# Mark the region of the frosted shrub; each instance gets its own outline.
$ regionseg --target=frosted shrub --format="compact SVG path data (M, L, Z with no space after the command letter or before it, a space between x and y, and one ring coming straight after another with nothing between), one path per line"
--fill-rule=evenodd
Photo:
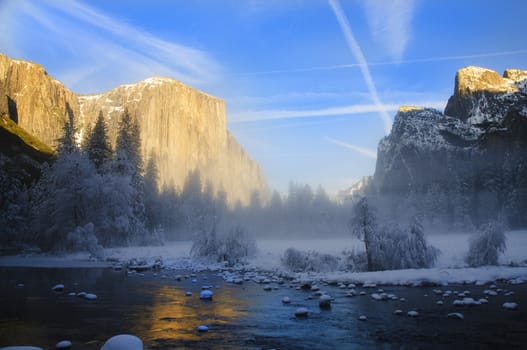
M196 238L191 249L191 256L211 257L216 258L218 262L225 261L232 265L241 259L255 253L256 249L256 242L248 233L246 229L241 226L232 227L227 233L217 236L215 228L208 232L201 232Z
M77 227L71 232L67 234L67 245L66 250L71 251L85 251L89 252L92 256L100 260L103 258L104 254L102 246L99 245L96 237L94 233L94 225L91 223L85 224L87 225Z
M295 272L303 272L307 271L318 272L326 272L338 270L339 259L329 254L324 254L312 251L300 251L294 248L289 248L285 251L281 260L283 265Z
M283 257L281 258L282 264L294 272L305 271L307 267L307 254L294 248L288 248L284 253Z
M491 222L482 226L479 233L476 233L469 238L469 250L466 256L465 260L467 264L473 267L487 265L498 265L498 258L500 253L504 253L506 248L506 238L504 232L504 228L502 224L497 222Z
M246 229L241 226L236 226L229 231L226 235L222 237L221 241L218 247L218 261L226 261L231 265L237 262L242 258L249 256L256 251L256 244L253 238L248 233Z
M203 230L197 234L192 246L190 253L194 256L199 256L203 257L207 256L209 257L213 256L217 256L218 252L218 245L216 232L216 228L214 226L211 231L207 232Z

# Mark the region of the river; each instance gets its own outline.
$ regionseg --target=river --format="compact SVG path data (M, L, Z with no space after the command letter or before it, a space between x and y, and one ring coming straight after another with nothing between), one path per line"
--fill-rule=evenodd
M225 282L214 272L202 272L192 276L188 271L161 270L129 275L126 271L116 271L110 268L48 268L0 267L0 347L11 345L32 345L52 350L58 341L66 339L73 341L73 349L99 349L107 338L117 334L126 333L138 335L147 349L337 349L372 348L479 349L492 348L524 349L527 342L527 285L496 284L497 296L488 296L488 304L469 307L454 306L455 294L447 298L435 293L439 290L457 292L469 291L473 299L483 298L490 286L460 285L429 287L382 286L373 288L355 287L357 293L364 290L365 294L347 298L345 289L330 285L319 286L334 298L330 309L320 309L312 291L291 288L288 281L270 291L265 291L262 285L249 281L239 285ZM199 293L203 285L211 285L214 296L212 301L199 300ZM370 295L382 292L395 295L398 300L376 301ZM311 314L305 319L294 318L295 309L302 306L309 308ZM68 294L81 291L97 294L97 300L89 300ZM518 310L506 310L501 305L509 300L519 304ZM460 312L465 316L463 320L447 318L447 313ZM198 333L196 327L203 324L210 326L208 333ZM59 283L66 285L63 292L55 292L50 288ZM416 318L406 316L411 309L420 313ZM290 296L291 304L285 305L281 301L284 296ZM403 315L394 315L396 309L402 309ZM175 279L176 274L184 276L181 281ZM436 305L437 300L444 300L444 305ZM193 296L185 296L185 291L191 291ZM366 316L366 320L359 320L360 315Z

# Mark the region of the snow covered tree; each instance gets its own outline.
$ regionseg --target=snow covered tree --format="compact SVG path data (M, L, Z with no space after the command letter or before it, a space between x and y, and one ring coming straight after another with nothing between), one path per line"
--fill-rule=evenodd
M84 152L85 151L88 157L95 165L97 169L101 169L102 165L111 159L112 154L112 150L108 140L106 125L101 111L99 114L94 127L91 131L86 140Z
M104 255L103 248L99 245L94 233L94 226L91 222L83 226L79 226L75 228L72 232L68 233L66 246L68 251L86 251L90 253L93 257L99 260L103 259Z
M89 160L78 152L60 154L52 166L44 169L39 184L32 189L32 227L37 236L37 240L44 251L63 249L67 235L78 227L86 225L90 220L95 201L95 188L91 186L91 180L96 174L95 168Z
M434 265L440 252L438 249L427 244L422 224L419 217L415 216L412 221L407 237L407 241L399 255L405 260L402 267L405 268L428 268Z
M243 227L238 225L230 229L227 234L221 237L218 247L218 261L225 261L232 265L241 259L250 255L256 251L256 244L253 238L249 235L247 230Z
M498 221L494 221L483 225L480 229L479 232L471 236L469 240L469 250L466 256L465 260L467 264L473 267L487 265L497 265L500 253L504 253L506 248L506 239L504 231L504 227L502 223Z
M144 193L143 162L141 154L141 147L140 132L137 118L132 119L128 111L126 109L120 121L116 142L115 156L112 167L114 173L125 177L129 176L132 187L132 191L130 195L129 202L132 212L131 216L128 217L129 227L129 234L133 237L132 239L140 243L146 243L146 230L145 226L146 222L146 218L144 202Z
M374 271L379 269L378 265L375 261L375 247L377 224L375 216L369 205L366 197L362 197L355 205L353 215L349 223L349 227L353 236L364 242L366 251L368 268L369 271Z
M194 241L190 251L191 255L195 256L208 257L217 257L219 250L219 243L217 237L217 229L215 225L208 231L202 230L198 232L194 235Z
M120 121L117 134L115 152L120 154L119 157L124 158L127 162L130 168L126 170L131 174L135 173L140 174L142 173L143 162L141 154L141 147L140 132L137 118L132 119L127 109L126 108Z

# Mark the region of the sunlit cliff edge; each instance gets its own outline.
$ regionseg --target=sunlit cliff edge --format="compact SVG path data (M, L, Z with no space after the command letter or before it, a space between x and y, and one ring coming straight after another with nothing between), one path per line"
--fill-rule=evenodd
M153 77L134 84L122 85L102 94L92 95L78 95L67 88L59 81L50 76L41 65L21 60L16 60L0 54L0 113L6 114L22 128L51 147L55 147L68 113L73 114L79 138L94 124L98 114L101 110L108 125L110 141L115 142L119 120L125 109L140 122L142 149L144 159L152 155L156 158L159 170L160 186L166 184L181 189L189 171L199 169L203 183L210 182L216 191L225 190L229 204L248 204L252 193L257 190L265 200L268 194L266 178L261 168L241 147L227 129L225 101L197 90L171 78Z

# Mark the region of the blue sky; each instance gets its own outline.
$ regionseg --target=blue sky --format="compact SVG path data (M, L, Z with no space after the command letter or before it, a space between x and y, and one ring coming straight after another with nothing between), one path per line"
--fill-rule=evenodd
M136 82L154 75L169 76L224 99L227 104L229 129L251 156L261 164L272 188L285 192L291 180L316 186L320 184L333 193L374 172L376 148L379 140L388 132L397 107L403 104L424 105L442 109L453 90L455 72L464 66L479 65L502 72L506 68L527 69L527 28L525 24L527 1L417 0L339 0L271 0L117 1L95 0L90 1L44 0L40 1L2 0L0 4L0 51L12 57L26 59L43 64L50 74L78 93L99 93L121 84Z

